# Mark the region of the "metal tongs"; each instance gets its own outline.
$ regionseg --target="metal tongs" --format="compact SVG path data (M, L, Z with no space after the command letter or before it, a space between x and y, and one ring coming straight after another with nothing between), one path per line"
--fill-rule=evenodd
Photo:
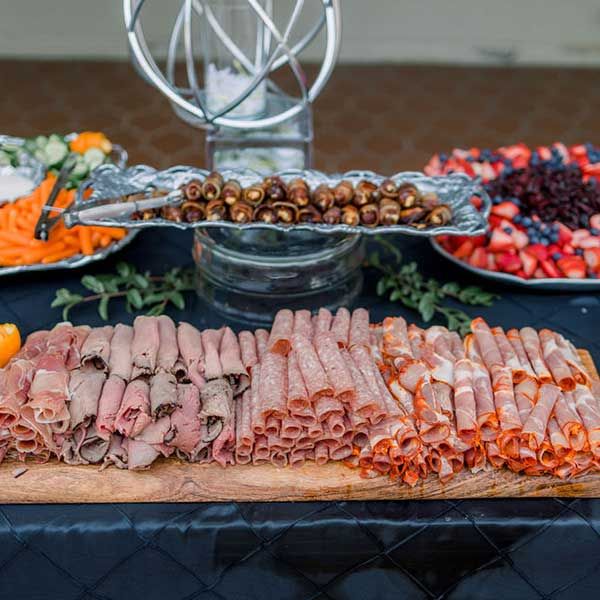
M105 198L98 201L94 206L88 207L78 208L66 211L62 216L66 226L69 228L79 224L86 225L103 225L102 221L106 219L119 219L128 217L137 212L171 206L178 206L183 203L185 198L182 190L175 190L166 194L138 200L124 201L114 201L118 198Z
M62 218L62 214L53 217L49 216L51 212L59 211L62 213L63 209L57 209L53 207L60 191L65 185L76 163L76 156L70 153L65 160L60 170L54 185L46 202L42 209L34 230L34 237L40 240L47 241L49 232L56 223Z

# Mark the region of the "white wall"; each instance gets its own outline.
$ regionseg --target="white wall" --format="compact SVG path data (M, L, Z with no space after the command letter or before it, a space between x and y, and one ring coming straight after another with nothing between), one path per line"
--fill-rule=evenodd
M344 26L342 60L348 62L501 62L544 64L600 64L600 3L596 0L341 0ZM121 0L0 0L0 57L54 57L123 58L127 56ZM153 47L159 52L165 48L167 31L181 0L147 0L145 8L146 28ZM285 11L292 0L274 0L278 10ZM319 0L306 0L309 9L304 20L309 23L309 14ZM319 56L318 45L306 54L309 59Z

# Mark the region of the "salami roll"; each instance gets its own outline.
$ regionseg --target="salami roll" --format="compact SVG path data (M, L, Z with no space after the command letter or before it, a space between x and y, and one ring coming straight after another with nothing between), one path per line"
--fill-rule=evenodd
M576 349L571 342L566 339L559 333L554 333L554 336L561 353L571 370L576 383L586 385L590 383L590 377L578 354Z
M448 332L448 337L451 348L452 353L455 359L458 360L466 358L466 354L463 342L459 334L455 331Z
M314 405L315 414L319 422L324 422L331 414L336 414L343 417L345 411L343 406L339 400L331 396L319 396Z
M539 388L537 380L529 378L525 378L514 386L515 399L519 413L519 416L522 423L524 424L535 404Z
M318 312L316 320L314 324L315 333L318 334L322 333L326 333L330 331L333 319L333 315L328 309L324 308L320 308Z
M454 362L455 358L452 352L450 341L448 336L449 332L445 327L435 325L428 328L425 332L425 343L430 346L431 346L434 352L448 360Z
M489 371L494 366L504 366L504 362L496 340L492 331L485 321L480 316L471 322L471 328L478 348L484 363Z
M316 336L314 340L314 345L319 359L326 372L330 384L333 389L335 398L342 402L348 403L352 403L355 397L356 393L352 376L336 342L332 334L328 333L323 333Z
M261 360L263 355L267 350L268 343L269 337L269 333L264 329L258 329L254 332L255 337L258 359Z
M367 310L363 308L360 308L353 311L350 324L349 339L349 348L360 346L369 347L370 342L369 325L369 314Z
M287 413L287 391L288 387L287 376L287 362L286 357L280 354L271 352L266 352L262 358L261 362L259 391L260 405L260 410L264 416L271 415L279 419L285 417Z
M313 328L311 314L309 310L300 310L295 312L294 319L293 334L298 334L306 336L310 341L313 336Z
M317 353L310 340L301 334L294 334L292 338L292 346L297 358L299 368L308 393L309 400L313 403L321 396L329 396L333 395L333 389L329 383L327 375L320 361Z
M204 377L207 381L223 377L223 369L220 358L219 349L224 331L223 328L218 330L213 329L209 329L202 331L201 336L204 355Z
M268 437L279 437L281 433L281 420L275 416L271 415L267 415L265 419L265 434Z
M253 333L249 331L241 331L238 335L242 363L248 373L252 373L252 369L258 362L258 357L255 338Z
M260 363L254 366L250 389L251 397L251 420L252 430L255 435L265 435L265 419L263 415L261 402L260 389L261 367Z
M540 387L538 399L522 429L522 437L532 451L540 448L545 437L548 422L560 393L560 388L551 384L544 384Z
M283 438L290 438L296 440L302 433L302 425L292 416L287 416L282 419L281 426L281 434Z
M305 427L311 426L317 423L317 419L313 409L312 405L308 404L303 408L298 410L290 411L291 415L300 423Z
M351 315L347 308L341 307L337 311L331 325L331 332L340 348L347 348L349 344L349 339Z
M290 310L284 309L277 312L272 327L268 342L268 349L271 353L285 356L289 353L291 346L290 342L294 327L294 313Z
M292 350L288 357L288 379L287 402L287 406L290 412L295 413L301 413L311 406L306 388L298 362L296 351Z

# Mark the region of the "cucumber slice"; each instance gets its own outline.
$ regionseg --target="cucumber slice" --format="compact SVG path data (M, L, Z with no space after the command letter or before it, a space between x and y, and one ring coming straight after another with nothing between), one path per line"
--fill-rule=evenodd
M27 139L23 146L24 151L28 153L33 155L36 149L37 150L38 149L37 145L34 139Z
M63 137L57 134L51 134L48 139L49 142L59 142L64 144L65 142Z
M0 166L7 166L12 164L12 159L11 155L1 150L0 151Z
M71 179L75 179L78 178L82 179L87 176L89 170L89 166L82 156L78 156L73 170L71 173Z
M105 162L105 154L98 148L90 148L84 153L83 157L90 169L90 171L94 169Z
M48 143L45 149L46 154L48 158L48 166L58 165L58 164L62 163L67 156L69 151L68 146L61 140L51 139Z
M48 160L48 156L45 150L40 148L38 148L33 152L33 156L39 161L43 163L44 165L48 166L49 164Z
M47 137L42 135L43 136L37 136L35 139L35 143L38 148L43 149L48 143L48 139Z

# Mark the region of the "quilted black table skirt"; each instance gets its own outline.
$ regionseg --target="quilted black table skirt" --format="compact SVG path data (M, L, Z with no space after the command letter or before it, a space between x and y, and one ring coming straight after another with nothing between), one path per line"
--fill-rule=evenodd
M0 506L0 598L16 600L59 599L101 600L138 599L148 600L269 599L425 599L432 598L509 600L597 598L600 591L600 500L525 500L239 504L235 503L177 505L173 504L38 506Z

